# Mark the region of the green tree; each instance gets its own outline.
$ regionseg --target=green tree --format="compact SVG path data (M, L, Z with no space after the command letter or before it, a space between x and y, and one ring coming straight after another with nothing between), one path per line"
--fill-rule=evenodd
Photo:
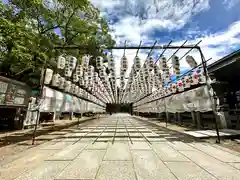
M10 0L7 5L0 3L0 11L1 15L0 22L0 44L1 48L0 65L0 71L2 75L27 82L31 85L37 85L39 81L40 72L46 60L48 66L53 68L56 64L55 57L63 53L74 55L80 60L84 53L89 53L94 57L99 55L103 55L103 51L94 47L107 46L111 46L115 44L110 35L108 26L105 20L100 17L100 12L87 0L53 0L49 1L45 0ZM69 46L74 45L79 46L83 44L88 46L88 48L84 50L72 49L54 49L55 46ZM95 65L94 58L91 63ZM55 33L57 29L58 34Z

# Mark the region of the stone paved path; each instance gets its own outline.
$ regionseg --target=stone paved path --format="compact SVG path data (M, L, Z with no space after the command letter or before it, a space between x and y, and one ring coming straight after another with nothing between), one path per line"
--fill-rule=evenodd
M118 114L106 118L102 118L89 124L85 124L60 131L59 134L48 141L5 158L1 161L0 172L0 180L7 180L71 180L87 180L91 179L98 180L202 180L210 180L214 179L229 180L240 180L240 155L236 152L203 142L197 142L178 133L170 131L161 127L154 126L137 120L128 115L122 114Z

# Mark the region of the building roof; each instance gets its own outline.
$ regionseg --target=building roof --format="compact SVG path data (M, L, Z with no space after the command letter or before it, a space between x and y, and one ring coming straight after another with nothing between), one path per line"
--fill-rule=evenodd
M208 72L211 73L221 69L224 67L229 65L237 61L238 60L240 60L240 49L236 50L238 51L235 51L232 53L226 56L211 64L206 68L208 68Z

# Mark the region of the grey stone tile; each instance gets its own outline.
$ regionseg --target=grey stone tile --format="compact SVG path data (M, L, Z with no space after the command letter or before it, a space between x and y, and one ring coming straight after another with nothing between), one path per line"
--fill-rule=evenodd
M239 162L240 164L240 157L236 155L230 153L214 147L209 144L205 143L192 143L191 145L196 148L203 152L216 158L217 159L218 159L224 162Z
M159 138L161 137L157 138L153 138L149 137L151 138L146 138L151 142L165 142L168 141L164 138Z
M0 169L0 179L3 180L11 180L15 178L22 173L35 168L44 161L44 159L53 154L57 150L33 150L29 152L28 153L28 154L17 159L7 164L4 164Z
M103 161L103 162L100 169L98 174L96 180L136 180L136 178L135 176L132 162L126 161Z
M63 149L58 152L52 156L51 156L46 160L53 161L59 161L63 160L67 161L66 160L70 161L75 159L78 155L84 148L85 147L87 146L87 143L82 143L80 142L72 145L70 145Z
M151 150L151 148L148 143L143 141L144 142L133 142L133 144L129 143L130 149L133 150L143 149L146 150Z
M41 149L47 150L56 149L62 149L66 147L71 144L73 144L73 142L59 141L61 142L54 143L56 144L52 144L42 147Z
M227 163L229 164L237 169L239 169L240 171L240 163Z
M196 149L186 143L179 141L174 141L172 142L168 142L168 144L172 147L177 150L184 150L191 151L195 151Z
M113 144L109 144L107 151L104 157L104 160L131 160L131 156L128 144L127 142L123 143L125 142L116 142Z
M238 170L226 163L224 163L214 158L199 151L181 151L182 153L194 162L210 173L212 174L216 177L220 179L227 180L238 180L240 176L240 171Z
M53 180L57 174L61 172L69 163L68 161L57 161L59 162L51 161L46 161L48 162L44 162L41 164L35 169L34 170L23 173L14 180Z
M105 151L103 150L85 150L81 152L79 156L66 167L56 178L57 179L94 179L100 166L102 159L105 153Z
M133 150L132 151L133 159L135 170L137 175L137 179L140 180L176 180L175 176L170 172L170 171L164 164L157 156L153 151Z
M108 142L95 142L94 144L90 143L85 149L90 149L88 150L95 149L99 149L106 150L108 146Z
M105 132L100 135L102 136L114 136L114 132Z
M166 164L171 171L178 179L179 180L215 180L217 179L215 177L192 162L166 162Z
M122 132L120 133L116 133L115 136L118 137L124 136L128 136L127 132Z
M130 131L129 135L132 137L135 136L142 137L141 133L137 132L138 133L131 133Z
M189 161L189 159L188 159L176 150L174 149L166 143L162 142L163 143L154 143L153 142L152 147L158 155L163 161Z

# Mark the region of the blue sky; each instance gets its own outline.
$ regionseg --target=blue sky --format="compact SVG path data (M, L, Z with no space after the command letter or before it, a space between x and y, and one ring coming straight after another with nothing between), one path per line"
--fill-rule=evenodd
M169 41L173 39L174 45L180 45L186 40L188 40L187 44L196 44L199 40L203 40L200 45L206 59L212 58L211 63L232 52L240 48L240 15L239 10L240 4L240 0L90 0L94 5L100 9L101 13L108 21L112 31L111 34L113 38L117 41L117 45L122 45L126 39L129 45L138 45L141 39L145 45L152 45L156 39L159 44L168 44ZM129 64L129 72L135 55L136 50L130 50L126 52ZM120 59L124 51L120 50L115 50L113 53L117 60L115 65L120 66ZM198 51L191 51L190 55L191 55L200 63L200 57ZM148 52L146 51L140 51L139 56L144 63ZM180 62L182 72L183 71L190 68L184 60ZM168 50L164 55L169 58L174 51ZM188 50L180 50L176 55L180 57ZM156 58L162 51L153 51L153 57Z
M106 17L112 30L112 35L116 40L118 45L123 45L124 41L127 40L129 45L138 45L140 40L143 40L144 44L153 44L154 40L158 40L158 44L167 44L170 40L174 40L174 44L179 45L188 39L188 44L194 44L201 40L200 45L206 59L212 58L211 63L228 54L240 48L240 15L239 10L240 4L240 0L91 0L93 4L101 10L102 16ZM126 52L130 62L135 54L135 50ZM191 54L200 63L200 57L197 51L192 51ZM139 55L144 61L148 52L141 51ZM184 60L181 64L181 70L188 69L188 66ZM120 59L122 55L122 50L112 52ZM181 50L176 54L180 57L187 51ZM169 56L174 51L167 51L165 56ZM153 55L155 56L161 53L161 51L155 51Z

